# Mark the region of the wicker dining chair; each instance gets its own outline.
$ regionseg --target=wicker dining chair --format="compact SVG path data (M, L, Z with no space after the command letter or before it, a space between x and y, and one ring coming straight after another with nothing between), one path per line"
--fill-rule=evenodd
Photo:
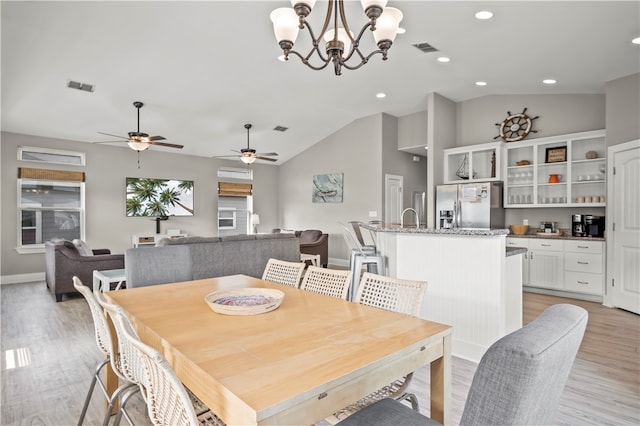
M270 258L263 273L262 279L268 281L285 285L297 288L299 287L300 281L305 268L307 264L300 262L291 262Z
M145 388L144 394L150 420L155 426L189 425L194 426L224 426L225 424L191 393L183 385L167 361L161 353L140 341L125 312L120 306L109 312L117 332L120 345L127 357L131 371ZM205 412L197 413L194 406L203 407ZM118 426L119 418L118 416L113 426Z
M362 277L354 302L374 307L414 316L418 316L420 311L427 285L425 281L417 281L392 278L365 272ZM399 401L408 400L415 411L420 411L416 395L406 392L414 374L410 373L405 376L382 388L334 414L334 418L341 419L363 408L385 398L391 398Z
M300 287L300 289L347 300L346 299L352 277L352 272L348 270L335 270L313 266L309 266L305 274Z
M97 384L101 390L109 404L105 420L108 423L115 402L121 394L129 389L134 388L135 384L128 381L123 374L120 368L118 352L115 351L112 345L112 338L110 329L104 312L90 288L84 285L78 277L74 276L72 279L74 288L83 295L89 306L94 325L96 340L98 347L105 357L104 361L100 362L94 372L89 389L78 422L78 426L83 424L91 398ZM109 363L111 363L112 368L122 383L112 395L109 394L101 377L101 373L103 369ZM130 418L126 412L124 412L125 417L132 423Z

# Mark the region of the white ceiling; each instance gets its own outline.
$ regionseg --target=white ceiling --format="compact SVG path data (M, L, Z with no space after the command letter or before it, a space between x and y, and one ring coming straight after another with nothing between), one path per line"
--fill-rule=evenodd
M289 5L288 1L110 2L78 1L66 2L2 2L2 131L90 142L111 140L97 132L125 135L136 128L136 114L132 101L143 101L140 131L167 137L167 142L186 145L181 153L202 156L228 155L246 145L245 123L252 123L251 146L260 152L277 151L280 164L354 120L382 111L398 117L426 109L426 94L436 92L457 102L491 94L604 93L605 82L640 71L640 46L630 42L640 35L640 1L535 1L389 1L405 13L401 25L407 33L398 36L385 62L375 55L365 67L336 77L330 67L318 72L304 67L295 56L285 63L275 59L281 52L274 38L269 13L275 8ZM347 3L347 14L354 33L365 21L358 1ZM68 79L96 85L91 94L66 88ZM426 54L411 46L425 41L441 51ZM474 18L475 11L492 10L494 18L485 22ZM325 2L318 2L312 17L324 19ZM309 39L301 34L295 47L306 53ZM435 61L440 54L452 58L446 65ZM556 78L556 86L542 85L543 78ZM278 125L290 128L285 134L271 130ZM379 101L374 94L386 91L387 98ZM480 79L489 83L483 88L473 84ZM151 149L176 152L168 148Z

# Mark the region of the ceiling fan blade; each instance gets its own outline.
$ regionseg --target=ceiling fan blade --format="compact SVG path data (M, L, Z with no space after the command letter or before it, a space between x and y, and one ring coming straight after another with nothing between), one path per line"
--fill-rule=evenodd
M277 159L266 157L257 156L254 158L261 160L271 161L273 162L277 161Z
M242 156L236 155L225 155L221 156L214 156L211 158L239 158Z
M114 140L110 141L100 141L92 142L97 144L108 143L126 143L129 141L127 140Z
M167 143L151 141L147 142L151 145L162 146L168 147L181 149L184 147L183 145Z
M149 136L149 141L155 141L166 140L166 138L162 136L151 136L150 138Z
M127 140L130 138L122 136L121 136L108 133L102 132L97 132L97 133L113 137L115 137Z
M256 155L261 156L278 156L278 154L274 152L269 152L271 153L256 153Z

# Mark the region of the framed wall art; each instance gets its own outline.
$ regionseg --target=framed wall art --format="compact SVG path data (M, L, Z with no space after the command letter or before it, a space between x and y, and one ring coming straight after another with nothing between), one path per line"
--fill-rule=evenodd
M333 174L313 175L313 182L312 201L315 203L343 203L343 173L331 173Z
M562 147L546 148L546 163L565 162L567 161L567 146Z

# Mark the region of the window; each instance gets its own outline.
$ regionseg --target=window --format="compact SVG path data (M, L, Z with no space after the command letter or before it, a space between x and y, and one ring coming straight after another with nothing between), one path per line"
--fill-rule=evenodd
M219 208L218 213L218 229L224 230L236 229L236 208Z
M29 161L62 164L84 166L85 164L85 155L84 153L53 149L36 147L18 147L18 159L24 161Z
M18 252L25 253L36 251L42 251L45 241L53 238L76 239L84 239L84 174L79 172L64 172L48 170L20 168L18 184Z

